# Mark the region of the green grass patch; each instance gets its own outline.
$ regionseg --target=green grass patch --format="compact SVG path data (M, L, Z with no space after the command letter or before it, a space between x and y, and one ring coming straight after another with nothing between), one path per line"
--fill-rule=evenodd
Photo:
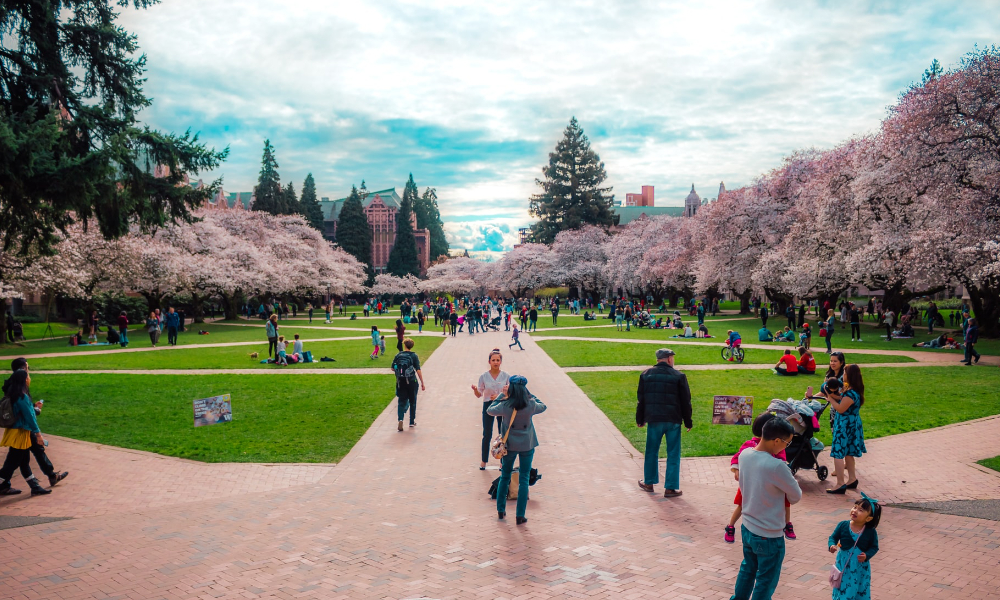
M32 382L32 397L46 399L40 422L45 432L82 440L208 462L336 462L344 457L395 395L392 375L300 375L290 376L182 375L36 375ZM193 428L193 399L231 393L234 419L231 423Z
M261 369L336 368L387 368L396 352L395 337L387 338L387 354L374 361L369 358L372 347L370 340L352 340L306 343L303 349L313 352L314 363L291 365L284 367L259 362L267 357L267 344L209 348L168 348L145 352L111 352L103 354L30 359L32 371L61 370L199 369L234 369L257 368ZM443 337L428 336L417 338L414 351L425 361L443 341ZM319 358L325 356L333 357L336 362L319 362ZM254 360L248 355L256 351L260 356Z
M1000 456L995 457L978 461L978 463L991 469L998 471L1000 471Z
M1000 376L996 368L922 367L918 369L863 368L866 390L866 402L861 411L866 439L926 429L988 416L1000 413L1000 405L996 401L996 391ZM694 429L682 435L682 455L687 456L732 455L750 435L750 426L711 425L712 399L714 395L742 395L755 397L755 413L762 412L773 398L802 398L807 384L818 385L820 377L781 378L765 371L727 370L723 371L691 371L686 374L692 390ZM569 375L641 453L645 448L645 430L635 426L636 390L639 372L582 372ZM829 446L830 440L828 413L824 413L818 438Z
M536 342L560 367L619 366L655 364L655 351L660 347L656 344L636 343L557 340L540 339ZM691 344L670 344L665 342L665 346L671 347L676 353L675 361L677 365L724 364L721 356L722 344L707 346ZM745 349L745 364L775 364L783 354L783 349L767 350ZM916 362L909 357L889 355L863 354L857 353L850 355L851 362L862 363ZM820 370L828 359L824 352L817 351L814 355ZM793 352L797 358L799 353Z

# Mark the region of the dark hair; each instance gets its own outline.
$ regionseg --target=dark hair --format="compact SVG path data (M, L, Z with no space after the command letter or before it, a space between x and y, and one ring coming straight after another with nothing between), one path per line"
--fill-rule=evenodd
M786 348L784 351L784 355L791 355L791 350Z
M12 400L16 400L22 396L29 394L29 388L27 380L28 374L26 370L21 369L14 372L12 376L6 381L6 396Z
M507 397L512 401L511 405L513 409L520 410L526 408L530 395L525 384L508 383Z
M842 382L838 378L830 376L832 377L827 377L823 385L826 391L839 390L842 386Z
M839 351L833 351L830 356L833 357L837 357L841 365L840 373L834 371L832 368L828 368L827 372L825 376L828 377L835 377L839 378L843 376L844 370L846 366L846 359L843 352Z
M502 354L499 348L493 348L489 354L488 359L489 360L491 359L493 355L499 355L502 361Z
M844 372L844 381L850 388L858 394L860 398L859 407L863 406L865 400L864 395L864 385L860 367L856 364L850 364L845 367Z
M790 423L782 417L776 416L768 421L763 425L761 440L785 439L793 435L794 431Z
M765 424L776 416L776 414L772 412L764 412L757 416L752 425L752 433L754 437L760 438L763 434L763 429Z
M373 325L371 331L374 332L378 331L377 326Z
M22 357L19 357L12 360L11 365L12 371L15 372L19 370L25 369L27 363L26 359Z
M855 506L857 506L869 513L872 518L870 522L866 523L865 527L873 530L876 529L879 523L881 514L881 506L876 502L874 502L867 498L863 498L855 501Z
M396 322L396 327L398 331L398 328L403 327L403 324L401 319L397 319Z

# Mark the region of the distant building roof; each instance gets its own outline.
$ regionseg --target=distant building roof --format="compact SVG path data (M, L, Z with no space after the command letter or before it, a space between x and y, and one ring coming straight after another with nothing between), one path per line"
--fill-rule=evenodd
M370 191L363 202L363 208L367 208L377 195L385 205L390 208L399 208L401 200L400 196L396 192L395 188L387 188L387 189L375 191ZM325 220L338 220L340 211L347 197L334 200L324 197L319 203Z
M681 217L684 212L684 207L678 206L631 206L623 207L617 206L613 208L616 225L625 225L643 215L651 217L663 215Z
M251 200L253 196L253 192L238 192L236 193L229 193L226 199L229 208L233 208L238 203L242 204L244 209L249 209L251 205Z

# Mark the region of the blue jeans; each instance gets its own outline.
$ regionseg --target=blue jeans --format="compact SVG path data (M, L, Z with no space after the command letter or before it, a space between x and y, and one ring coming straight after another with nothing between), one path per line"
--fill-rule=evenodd
M667 459L664 480L664 489L679 490L681 423L655 422L646 424L646 444L644 466L644 483L651 485L659 483L658 468L658 457L662 438L666 436Z
M527 330L531 331L536 329L536 320L530 320L529 323L529 329Z
M764 538L751 532L741 524L741 533L744 558L740 567L735 587L735 591L730 600L770 600L778 583L785 551L784 537Z
M832 332L831 334L832 329L828 329L827 332L826 341L827 349L828 353L832 352Z
M524 517L527 503L531 464L533 459L534 449L523 452L510 452L501 459L501 474L497 492L497 512L506 512L506 501L515 458L518 458L519 478L519 487L516 508L516 516Z
M415 423L415 416L418 388L418 384L416 380L409 384L397 383L397 399L398 397L397 411L398 421L403 421L408 409L410 413L409 423Z

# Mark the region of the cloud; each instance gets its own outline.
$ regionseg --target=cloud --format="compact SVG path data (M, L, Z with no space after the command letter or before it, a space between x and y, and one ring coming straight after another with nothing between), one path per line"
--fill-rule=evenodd
M321 196L339 197L364 178L370 189L396 186L399 192L411 171L420 187L437 187L441 212L456 243L497 247L495 226L506 222L511 232L500 232L504 248L511 246L517 227L528 224L527 203L541 169L571 116L576 115L605 163L617 199L646 185L656 186L657 204L680 204L694 182L702 196L713 196L720 180L732 188L747 183L799 147L829 147L854 135L875 130L888 107L935 57L951 66L975 46L994 43L1000 15L978 4L937 1L868 2L684 1L468 3L448 0L363 3L172 0L144 11L122 10L122 26L137 35L141 50L148 54L147 93L155 103L140 116L154 127L173 132L193 128L209 146L232 148L221 170L228 191L247 191L255 184L264 137L275 145L282 178L298 185L312 171Z

